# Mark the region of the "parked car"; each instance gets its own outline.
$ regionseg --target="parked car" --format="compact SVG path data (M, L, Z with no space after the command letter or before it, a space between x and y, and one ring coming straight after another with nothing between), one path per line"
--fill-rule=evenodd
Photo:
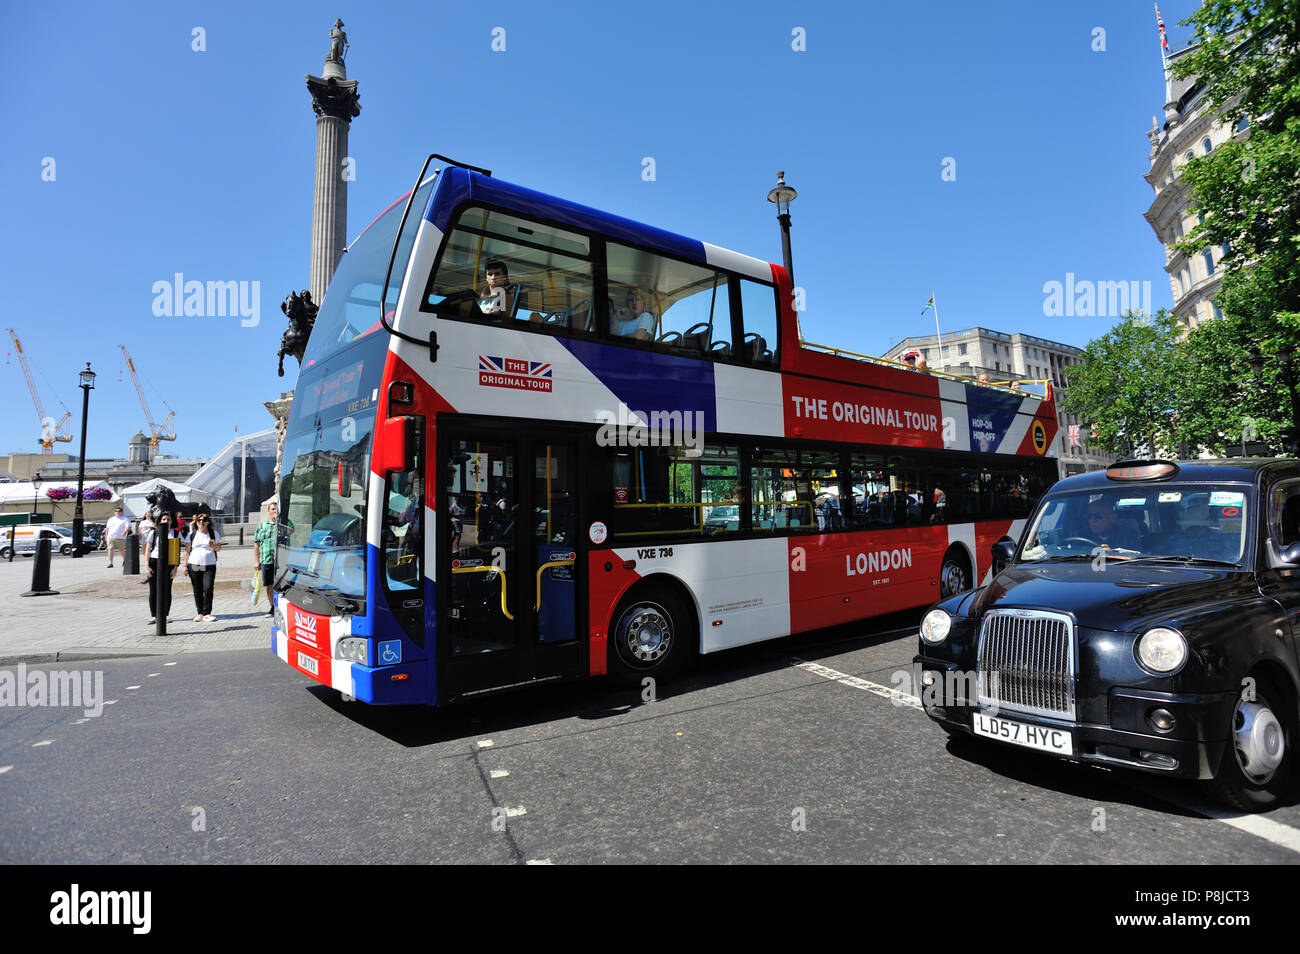
M1300 461L1238 459L1230 461L1129 461L1060 481L1041 499L1019 542L1005 538L992 546L995 562L1005 566L982 587L951 597L930 610L922 621L916 666L923 709L951 735L987 739L1080 762L1205 782L1216 796L1241 810L1264 810L1280 801L1294 785L1300 730L1300 674L1296 652L1300 622Z
M51 539L51 551L70 556L74 549L71 531L67 528L60 525L46 523L20 525L10 528L0 529L0 559L8 559L11 552L25 556L35 555L38 539Z

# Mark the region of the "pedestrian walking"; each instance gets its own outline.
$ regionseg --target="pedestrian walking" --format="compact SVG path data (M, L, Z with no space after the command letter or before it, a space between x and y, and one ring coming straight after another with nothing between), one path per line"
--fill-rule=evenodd
M267 616L274 616L272 597L275 552L277 537L277 520L278 508L276 502L268 504L268 518L260 523L254 532L254 553L255 559L254 572L260 574L262 587L266 595L268 607Z
M114 568L114 551L121 551L125 561L125 549L130 528L130 520L123 515L123 508L119 506L114 509L113 516L108 520L104 531L107 543L108 559L107 568Z
M185 551L181 561L192 585L197 612L193 621L211 622L216 620L212 613L213 594L217 565L217 555L221 548L220 534L213 525L210 515L200 513L195 516L190 525L190 531L185 540Z
M161 546L171 547L171 540L175 539L179 548L178 531L175 526L175 515L164 513L160 513L145 542L146 551L149 555L148 562L147 580L149 587L149 604L151 615L150 624L155 623L159 611L165 617L170 613L172 583L178 568L177 561L168 554L169 572L165 580L160 579L159 566L163 556Z

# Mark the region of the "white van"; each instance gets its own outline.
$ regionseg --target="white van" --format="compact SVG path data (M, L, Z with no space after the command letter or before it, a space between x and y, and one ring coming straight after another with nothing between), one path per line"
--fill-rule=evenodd
M29 524L0 528L0 559L9 559L11 547L15 553L30 557L36 552L38 539L51 539L51 550L67 556L73 552L74 544L71 531L67 528L54 524Z

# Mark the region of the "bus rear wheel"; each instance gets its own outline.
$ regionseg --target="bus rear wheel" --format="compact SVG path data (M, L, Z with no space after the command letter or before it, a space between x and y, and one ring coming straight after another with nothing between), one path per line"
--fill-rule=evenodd
M628 684L638 683L646 677L665 678L678 670L683 662L690 644L691 617L679 598L673 593L662 590L643 590L624 600L616 612L610 634L611 643L608 654L608 671L617 681Z
M940 599L944 600L966 590L971 587L971 579L967 564L962 554L955 550L951 550L945 555L940 574Z

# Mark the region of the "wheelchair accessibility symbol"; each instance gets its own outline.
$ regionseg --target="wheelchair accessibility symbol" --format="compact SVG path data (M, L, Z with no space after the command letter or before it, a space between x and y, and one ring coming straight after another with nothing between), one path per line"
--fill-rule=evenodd
M379 647L379 660L381 664L389 665L401 662L401 640L381 641Z

